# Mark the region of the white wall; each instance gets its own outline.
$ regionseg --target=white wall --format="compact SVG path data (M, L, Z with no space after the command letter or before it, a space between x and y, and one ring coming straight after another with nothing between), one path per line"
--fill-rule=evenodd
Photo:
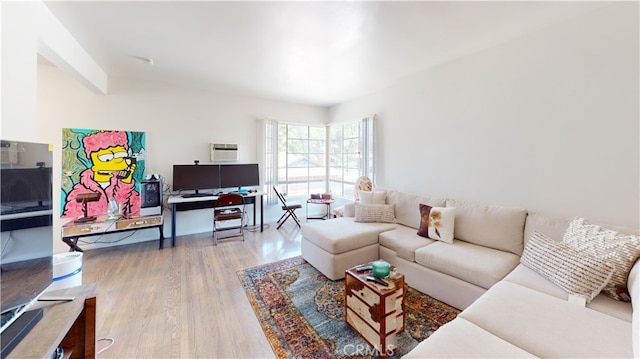
M353 121L371 113L378 113L378 185L414 192L463 199L490 204L522 206L530 210L573 217L580 216L602 223L640 227L639 126L639 77L638 2L627 2L611 6L467 57L459 59L404 80L381 92L334 107L330 113L330 122Z
M49 60L70 73L77 80L97 92L106 93L106 75L41 1L10 2L0 1L1 42L2 46L1 59L1 127L0 137L7 139L36 142L42 142L36 120L37 56L39 52Z
M1 102L0 110L1 138L33 142L37 141L35 116L36 112L36 78L37 44L37 29L36 24L37 18L34 14L34 3L19 4L14 2L0 1L1 15L1 44L2 48L1 67Z
M57 68L50 66L38 66L38 127L45 135L41 140L55 144L54 163L61 164L62 128L114 129L146 132L146 173L158 173L171 182L173 164L191 164L196 158L202 163L210 162L209 143L238 143L240 151L240 162L257 162L256 133L258 118L271 118L284 121L314 123L325 123L327 118L326 108L219 94L204 91L110 77L108 95L97 95ZM177 235L212 231L212 210L197 210L177 213ZM119 244L157 238L157 230L143 230ZM60 251L68 249L60 241L59 229L63 222L57 219L54 242ZM54 165L54 188L60 188L60 167ZM99 239L105 242L115 240L129 234L118 234ZM166 214L165 235L170 235L170 217ZM54 197L54 208L59 208L60 198ZM280 215L280 211L266 214L267 218ZM81 245L83 249L95 248L99 245ZM88 237L89 242L97 237Z

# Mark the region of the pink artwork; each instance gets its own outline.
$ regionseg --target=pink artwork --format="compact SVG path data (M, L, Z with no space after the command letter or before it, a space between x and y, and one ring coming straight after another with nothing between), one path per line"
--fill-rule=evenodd
M100 197L98 201L88 202L87 207L89 216L95 216L107 213L109 199L113 198L118 204L123 214L129 214L139 212L140 208L139 183L144 176L144 132L80 130L76 129L63 129L62 168L62 217L78 217L83 215L83 203L77 201L78 194L99 193Z

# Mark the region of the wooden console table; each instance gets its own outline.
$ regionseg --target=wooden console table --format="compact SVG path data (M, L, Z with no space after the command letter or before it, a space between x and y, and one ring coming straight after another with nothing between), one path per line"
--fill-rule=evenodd
M397 346L396 334L404 332L404 275L392 272L389 278L382 279L389 285L387 287L366 280L366 276L373 276L371 270L358 272L355 267L346 271L345 282L345 316L347 324L379 352L380 356L384 357L392 353Z
M94 283L85 285L43 293L42 298L54 296L74 297L74 300L66 302L37 302L31 309L44 308L44 313L42 318L9 354L7 358L51 358L58 347L62 347L64 351L64 358L95 358L96 342L96 285Z
M159 232L159 248L162 249L164 237L163 232L163 215L139 216L138 213L115 220L110 220L107 215L98 216L96 220L92 222L82 223L76 223L72 220L62 226L62 240L70 247L70 251L83 251L77 244L79 238L88 236L92 236L120 232L136 230L148 228L158 228Z

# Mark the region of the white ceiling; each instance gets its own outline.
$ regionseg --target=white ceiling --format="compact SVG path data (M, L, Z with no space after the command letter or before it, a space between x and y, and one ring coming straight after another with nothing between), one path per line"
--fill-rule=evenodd
M413 2L385 1L350 2L327 1L323 2L141 1L54 1L44 3L109 76L129 77L234 94L254 96L300 103L327 106L350 100L389 86L399 79L428 68L501 43L603 6L609 3L586 1L495 1L431 1ZM147 64L140 58L153 58L154 65Z

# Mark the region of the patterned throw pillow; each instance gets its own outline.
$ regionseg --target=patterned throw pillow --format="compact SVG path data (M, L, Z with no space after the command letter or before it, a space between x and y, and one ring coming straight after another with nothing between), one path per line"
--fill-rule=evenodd
M585 297L587 304L602 290L612 277L615 267L606 261L586 253L580 253L567 244L555 241L538 232L534 232L525 247L520 262L571 294Z
M378 204L368 204L356 203L355 208L355 222L374 222L391 223L395 223L395 216L394 205Z
M595 225L589 223L583 218L575 218L569 225L563 237L563 242L567 244L579 252L591 254L597 258L607 261L615 266L615 270L611 279L608 284L604 287L603 291L614 299L621 301L630 301L629 294L627 288L627 279L630 271L634 263L640 256L640 237L633 235L626 235Z
M417 234L424 237L439 240L451 244L453 243L454 233L455 207L434 207L424 204L419 205L421 219L419 229Z

